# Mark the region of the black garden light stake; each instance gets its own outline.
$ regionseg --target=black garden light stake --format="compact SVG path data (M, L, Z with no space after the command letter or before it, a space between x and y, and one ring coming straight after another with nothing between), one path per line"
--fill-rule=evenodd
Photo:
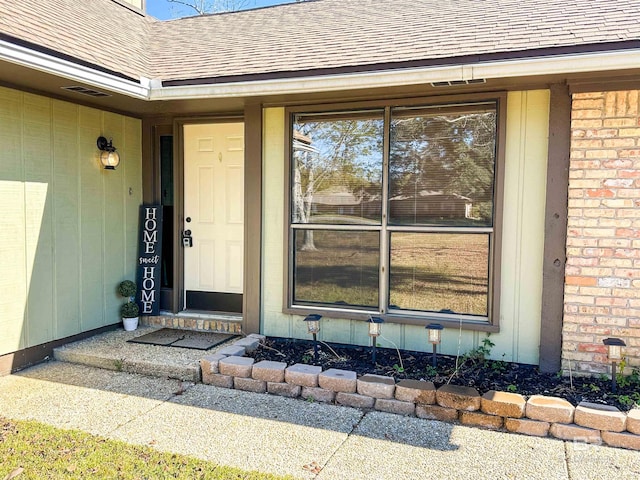
M436 353L437 347L441 342L441 332L444 328L441 324L431 323L425 327L428 331L428 337L429 343L431 343L433 347L432 364L435 368L437 365Z
M602 341L608 348L608 357L612 364L612 383L611 385L613 393L616 393L617 389L616 366L617 362L622 359L622 347L626 346L626 343L622 340L618 338L607 338Z
M304 320L307 324L308 333L312 334L314 343L314 360L317 364L318 360L318 351L317 334L320 330L320 326L319 322L322 316L317 314L309 314Z
M367 320L369 329L368 333L372 340L372 362L375 366L376 360L376 348L377 338L381 333L381 325L385 321L379 317L372 316Z

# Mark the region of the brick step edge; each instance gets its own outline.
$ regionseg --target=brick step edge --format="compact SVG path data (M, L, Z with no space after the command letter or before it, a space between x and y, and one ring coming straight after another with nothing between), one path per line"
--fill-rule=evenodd
M235 334L239 335L242 334L242 323L230 320L220 320L182 317L160 316L144 316L140 318L140 325L147 326L188 330L221 333Z

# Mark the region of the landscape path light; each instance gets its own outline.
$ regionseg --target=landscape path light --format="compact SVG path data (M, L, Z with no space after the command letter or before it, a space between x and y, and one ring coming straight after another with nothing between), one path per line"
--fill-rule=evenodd
M616 393L617 389L616 366L618 361L622 360L622 347L626 346L626 343L622 340L618 338L607 338L603 340L604 345L606 345L608 349L608 357L612 364L612 374L611 372L612 380L612 392Z
M312 334L313 338L314 346L314 360L317 364L318 360L318 351L317 334L320 330L320 320L322 316L318 314L310 314L303 320L306 322L308 333Z
M433 368L437 366L437 362L436 355L437 347L441 342L441 332L444 328L441 324L431 323L425 327L428 331L428 337L429 343L431 343L433 348L432 361Z
M372 340L372 362L375 366L376 360L376 349L377 337L381 335L381 324L385 322L381 317L373 316L369 316L371 317L367 320L369 329L369 335Z

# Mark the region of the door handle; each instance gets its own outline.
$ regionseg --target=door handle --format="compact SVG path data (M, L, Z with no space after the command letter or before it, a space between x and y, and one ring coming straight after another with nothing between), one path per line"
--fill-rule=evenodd
M183 230L182 233L182 243L183 247L192 247L193 245L193 240L191 236L191 230Z

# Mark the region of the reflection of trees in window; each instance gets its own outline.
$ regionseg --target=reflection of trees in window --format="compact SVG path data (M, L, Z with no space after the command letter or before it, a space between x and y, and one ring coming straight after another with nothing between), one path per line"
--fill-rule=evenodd
M297 115L294 119L292 133L291 198L291 298L294 305L328 305L332 308L359 308L370 312L419 315L429 312L444 316L455 315L483 321L491 314L492 270L494 237L494 193L497 127L497 102L429 107L388 108L390 122L386 124L381 111ZM383 175L388 186L388 200L383 204ZM387 151L383 152L385 131L389 133ZM388 167L384 164L385 152L388 157Z
M393 223L492 225L496 119L495 111L480 109L473 111L465 110L458 112L413 112L409 110L400 111L391 122L390 181L390 218Z
M383 122L381 116L377 118L351 118L327 120L298 117L294 125L293 154L293 201L292 222L297 223L355 224L380 222L380 210L382 163Z

